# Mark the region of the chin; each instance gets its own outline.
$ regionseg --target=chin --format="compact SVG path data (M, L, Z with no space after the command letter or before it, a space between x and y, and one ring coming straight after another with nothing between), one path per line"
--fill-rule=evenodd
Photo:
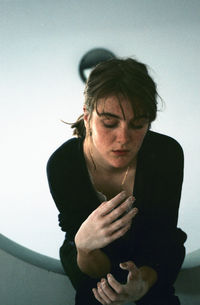
M122 158L116 159L110 162L111 166L115 167L116 168L124 168L129 166L134 163L135 157L133 158Z
M130 161L124 160L118 160L120 161L111 162L110 165L111 166L117 169L118 167L119 169L122 168L127 167L129 165Z

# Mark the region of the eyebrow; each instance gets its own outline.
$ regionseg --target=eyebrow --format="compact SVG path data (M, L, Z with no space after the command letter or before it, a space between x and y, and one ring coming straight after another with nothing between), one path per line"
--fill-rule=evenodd
M108 112L103 112L98 114L100 115L98 116L109 116L114 118L121 119L121 117L115 114Z
M100 116L109 116L114 118L121 119L121 117L115 114L108 112L104 112L97 114ZM135 118L130 119L132 120L136 120L144 118L145 119L150 119L148 117L144 115L141 115Z

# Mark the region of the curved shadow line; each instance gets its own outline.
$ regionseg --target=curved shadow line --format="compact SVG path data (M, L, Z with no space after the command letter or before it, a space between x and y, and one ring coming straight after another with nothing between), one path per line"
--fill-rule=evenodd
M6 237L4 235L0 234L0 248L4 251L12 255L13 256L18 258L31 264L46 270L51 271L56 273L65 274L60 261L56 259L47 256L31 250L23 246L22 246Z
M0 248L11 255L31 264L43 269L53 272L65 275L61 262L57 259L55 259L31 250L25 247L20 245L1 234L0 235ZM191 295L200 295L200 249L188 254L187 255L179 275L175 284L176 290L179 293Z

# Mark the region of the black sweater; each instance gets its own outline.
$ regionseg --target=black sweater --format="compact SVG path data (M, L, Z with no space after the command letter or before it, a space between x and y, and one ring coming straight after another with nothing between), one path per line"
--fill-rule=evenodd
M118 265L122 261L133 260L138 267L143 265L150 266L156 270L158 274L158 285L173 284L180 269L184 257L183 252L183 245L186 239L186 234L181 230L177 228L178 213L180 200L183 177L183 152L181 147L173 138L150 131L148 131L138 155L136 174L133 194L136 199L135 205L140 210L132 222L132 228L121 238L102 249L110 258L112 265L112 271L122 282ZM88 217L91 212L99 206L100 202L89 177L83 152L83 139L77 138L72 138L66 142L53 153L48 162L47 167L47 173L50 190L56 205L59 211L59 224L62 230L66 232L66 236L65 241L61 249L61 260L65 270L75 288L77 287L83 278L87 278L80 270L77 265L76 258L77 253L74 241L75 234L84 220Z

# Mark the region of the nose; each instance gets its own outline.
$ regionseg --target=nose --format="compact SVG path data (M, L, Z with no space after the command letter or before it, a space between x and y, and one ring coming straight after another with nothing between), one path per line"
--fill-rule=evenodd
M118 129L117 134L117 142L124 145L125 144L127 144L130 140L130 132L127 126L122 126Z

